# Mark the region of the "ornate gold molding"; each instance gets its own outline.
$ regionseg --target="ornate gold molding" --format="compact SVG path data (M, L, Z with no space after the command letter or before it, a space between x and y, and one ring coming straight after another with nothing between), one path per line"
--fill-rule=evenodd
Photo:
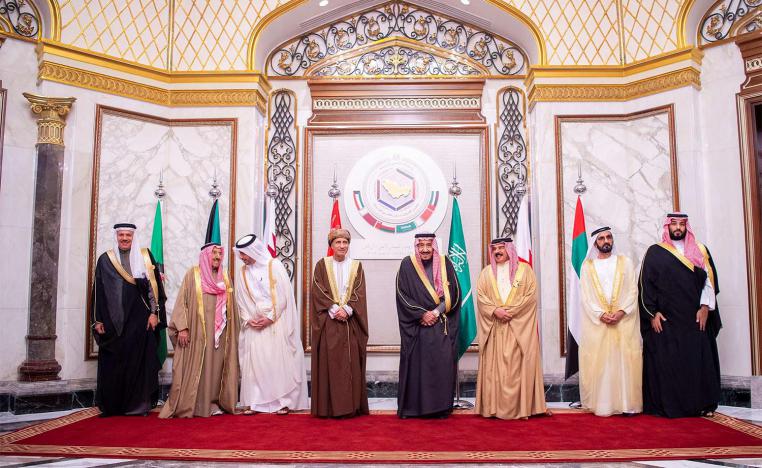
M166 89L68 66L46 61L42 61L39 67L38 76L40 80L52 81L69 85L166 106L254 106L264 114L266 107L266 100L259 89L220 89L208 90L200 89Z
M63 146L64 144L63 134L65 126L65 118L76 98L72 97L64 98L47 97L30 93L23 92L23 96L30 102L32 112L41 116L37 119L38 131L38 144L53 144Z
M481 109L481 97L450 97L422 96L420 97L368 97L346 98L315 98L312 105L314 110L396 110L403 109L407 110L436 109Z
M560 102L569 101L573 102L588 101L626 101L687 86L691 86L700 90L700 72L693 67L689 67L625 84L537 84L533 86L529 93L530 106L537 102Z

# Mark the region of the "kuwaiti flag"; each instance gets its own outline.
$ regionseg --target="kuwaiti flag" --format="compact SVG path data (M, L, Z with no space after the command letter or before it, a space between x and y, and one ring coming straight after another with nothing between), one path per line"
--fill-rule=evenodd
M220 225L219 205L218 200L215 200L210 211L205 238L205 244L212 243L216 243L221 244Z
M157 264L159 272L159 276L163 282L164 272L163 247L163 228L161 206L161 201L157 199L157 204L155 214L151 242L151 252ZM157 351L157 355L162 367L168 354L166 328L160 329L160 337Z
M265 216L265 221L262 235L268 250L273 258L275 258L277 254L276 247L275 214L275 200L271 197L267 197Z
M338 199L334 199L333 204L332 211L330 219L330 226L329 230L337 229L341 228L341 222L339 206ZM333 256L334 252L330 245L329 246L327 252L327 256Z
M580 342L581 330L582 308L580 289L580 274L582 266L587 254L588 243L583 208L580 195L576 204L572 235L571 258L574 273L570 275L568 282L568 300L566 310L567 320L566 361L565 378L567 379L579 371L578 346Z
M459 331L457 339L458 359L462 357L476 336L476 322L474 310L474 302L472 292L465 240L462 227L462 223L458 201L454 198L448 250L448 254L455 270L461 294L461 305L459 319Z
M520 262L524 262L533 267L532 246L530 218L528 199L528 193L522 197L518 214L517 224L514 242Z

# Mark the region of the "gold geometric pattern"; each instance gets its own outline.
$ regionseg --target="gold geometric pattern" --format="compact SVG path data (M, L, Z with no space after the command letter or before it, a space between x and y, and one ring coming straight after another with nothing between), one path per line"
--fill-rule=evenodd
M677 17L680 5L680 0L622 0L624 9L623 16L623 28L625 40L625 56L627 63L648 58L676 49L678 45L677 40Z
M289 0L219 0L209 1L187 0L176 0L175 11L175 20L173 60L172 70L194 71L246 70L248 40L254 26L270 11Z
M521 10L543 31L547 48L548 64L555 65L616 65L621 63L617 2L612 0L503 0Z
M61 42L156 68L167 69L169 18L169 0L132 0L126 1L104 0L61 0Z

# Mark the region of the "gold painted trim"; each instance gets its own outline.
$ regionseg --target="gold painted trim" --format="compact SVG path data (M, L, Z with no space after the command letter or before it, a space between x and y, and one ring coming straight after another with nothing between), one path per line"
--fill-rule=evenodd
M483 0L487 3L492 5L514 17L529 28L534 38L538 48L539 58L538 65L543 65L547 64L547 54L544 36L539 26L538 26L526 15L517 8L509 4L503 0ZM527 59L527 65L530 66L529 58L526 54L526 51L522 50L524 52ZM512 40L508 42L514 43Z
M276 19L286 13L306 3L309 0L292 0L279 6L272 10L255 25L248 42L247 59L247 68L252 71L255 71L256 48L262 32L266 27Z
M175 0L168 0L169 6L169 22L167 34L167 50L166 67L169 72L173 71L174 44L175 44L174 30L175 22Z
M680 48L687 46L687 25L688 17L695 1L696 0L683 0L678 11L677 18L677 46Z
M38 79L55 82L157 104L170 107L201 106L255 106L261 113L265 113L265 100L261 90L257 89L166 89L68 66L46 61L39 64Z
M60 41L61 37L61 29L62 31L60 5L58 4L58 0L45 0L48 6L48 10L50 14L50 27L49 31L51 40Z
M625 84L535 84L529 92L530 109L537 102L571 102L594 101L627 101L650 95L684 87L691 86L697 89L701 90L700 72L692 67L686 68Z

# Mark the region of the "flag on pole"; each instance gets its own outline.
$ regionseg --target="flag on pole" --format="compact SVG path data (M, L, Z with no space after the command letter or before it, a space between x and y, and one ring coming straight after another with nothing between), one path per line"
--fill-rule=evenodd
M277 254L276 247L275 217L275 203L273 197L267 197L265 215L265 220L263 230L263 239L272 257L275 258Z
M468 263L466 245L463 233L462 223L458 201L454 198L448 250L448 254L455 270L461 293L461 304L459 321L458 348L458 360L464 354L476 336L476 323L469 268Z
M218 200L215 199L210 212L206 233L205 240L205 244L214 242L215 243L219 243L221 244L219 207Z
M337 229L341 228L341 223L339 206L338 199L333 199L333 206L331 215L330 220L330 230ZM333 250L329 244L327 252L327 256L333 256Z
M151 252L157 264L160 278L163 280L164 272L163 245L163 231L161 207L161 201L157 200L156 208L153 226L151 242ZM157 355L160 362L160 367L163 366L168 354L166 328L160 329L160 336L157 351Z
M571 260L574 272L569 276L566 313L567 319L566 361L565 378L567 379L579 371L578 350L578 345L580 341L581 329L582 307L580 291L580 272L588 250L588 244L583 207L580 195L576 204L572 235Z
M531 230L528 197L528 193L522 197L518 214L517 224L514 242L520 262L527 263L531 268L533 264Z

